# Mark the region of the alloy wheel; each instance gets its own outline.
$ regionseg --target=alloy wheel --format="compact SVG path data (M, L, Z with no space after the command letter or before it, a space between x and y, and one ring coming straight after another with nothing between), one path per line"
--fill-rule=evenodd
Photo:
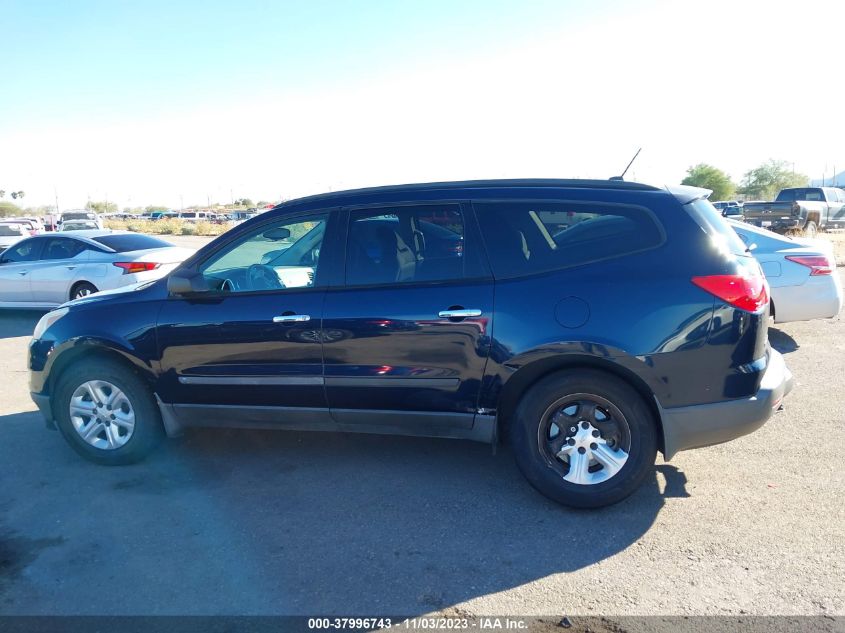
M124 446L132 436L135 425L135 413L131 401L122 390L110 382L101 380L90 380L78 386L71 397L69 406L70 420L75 430L84 441L96 448L106 450L113 450Z

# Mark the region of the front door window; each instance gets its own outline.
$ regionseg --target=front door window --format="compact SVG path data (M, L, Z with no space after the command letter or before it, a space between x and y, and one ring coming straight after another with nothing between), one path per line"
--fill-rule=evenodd
M213 288L228 292L239 292L262 291L312 287L317 279L320 253L328 218L328 214L315 214L263 226L223 251L214 255L201 266L200 271L208 280Z

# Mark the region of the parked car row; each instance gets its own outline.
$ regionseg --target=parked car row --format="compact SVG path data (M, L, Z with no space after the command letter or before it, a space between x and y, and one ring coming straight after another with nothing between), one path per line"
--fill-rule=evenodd
M528 180L413 185L334 193L291 201L238 226L178 264L163 278L82 297L46 314L36 327L29 350L32 396L47 421L84 457L102 464L127 464L144 458L163 437L193 426L235 426L406 434L510 442L522 473L537 490L562 503L586 508L617 502L633 492L651 471L658 450L669 460L679 451L723 442L755 430L780 408L794 381L780 354L767 344L770 296L782 287L766 281L754 251L769 270L779 263L784 281L798 276L787 264L806 270L806 279L826 277L817 255L798 242L781 248L728 223L707 200L708 191L682 187L663 189L619 181ZM113 247L111 268L153 262L146 253L133 258ZM788 300L775 297L775 315L785 316Z

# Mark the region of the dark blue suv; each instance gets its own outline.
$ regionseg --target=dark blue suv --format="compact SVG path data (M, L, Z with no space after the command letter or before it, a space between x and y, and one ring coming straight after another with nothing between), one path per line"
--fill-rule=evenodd
M165 279L70 302L41 319L30 346L31 392L42 413L82 456L102 464L126 464L146 456L165 434L172 436L191 426L228 426L421 435L495 442L507 437L523 474L543 494L569 505L584 507L611 504L632 493L651 469L659 449L668 460L678 451L730 440L762 426L790 389L793 380L780 355L767 344L768 288L757 263L698 188L661 189L620 181L523 180L444 183L374 188L315 196L287 202L241 225L210 243Z

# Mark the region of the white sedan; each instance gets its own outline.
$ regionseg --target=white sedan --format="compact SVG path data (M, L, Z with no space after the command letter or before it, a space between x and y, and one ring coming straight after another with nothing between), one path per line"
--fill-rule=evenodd
M836 271L836 265L832 244L820 239L807 239L793 238L729 219L730 224L760 264L770 286L771 298L771 312L776 323L835 317L842 308L842 290Z
M28 308L49 309L92 293L160 278L172 270L193 253L193 249L180 248L152 236L127 232L104 230L90 230L67 233L54 233L35 236L19 241L0 254L0 308Z

